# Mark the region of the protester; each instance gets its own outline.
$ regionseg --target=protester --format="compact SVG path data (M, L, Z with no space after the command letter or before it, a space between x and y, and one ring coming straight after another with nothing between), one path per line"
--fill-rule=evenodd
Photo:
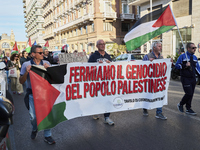
M191 108L191 105L194 92L196 84L196 79L195 75L196 71L200 76L200 67L198 63L197 57L194 54L197 48L194 43L187 43L186 49L187 47L187 51L185 54L181 54L178 59L175 66L178 69L180 69L181 81L183 89L185 93L185 94L180 102L177 106L179 111L182 112L184 112L183 104L184 106L186 103L186 114L192 115L196 115L196 111L195 113ZM187 54L187 58L186 56Z
M90 57L88 61L89 62L97 62L101 63L105 62L109 63L111 62L111 58L110 55L105 52L105 42L101 39L97 41L96 46L98 49L98 51L95 51ZM105 113L104 116L104 123L108 123L110 125L114 125L114 123L110 118L109 119L110 113ZM95 119L99 119L99 117L100 116L96 115L92 117Z
M25 51L23 51L22 54L22 58L21 56L20 61L21 67L23 63L29 60L27 59L28 53Z
M9 61L6 56L2 59L5 61L3 61L6 67L5 70L6 70L7 78L7 85L10 81L10 78L9 80L8 75L9 70L8 63Z
M47 48L45 46L43 49L44 57L43 55L43 60L46 60L50 62L49 59L49 52Z
M10 61L10 53L8 52L6 52L6 56L9 61Z
M32 56L31 52L29 52L27 58L28 61L32 59Z
M154 42L152 45L152 52L147 54L147 55L144 56L143 60L146 61L148 60L153 61L155 59L163 59L163 56L161 55L162 47L162 43L160 42ZM156 116L155 116L156 118L165 120L168 118L166 117L162 114L162 106L161 108L157 108L156 112ZM143 109L143 114L144 116L148 116L148 112L147 109Z
M8 62L8 66L10 70L11 69L15 67L16 67L17 71L17 78L13 77L10 77L11 81L11 91L13 91L13 94L16 94L16 91L20 96L23 92L23 86L19 83L20 71L21 66L19 60L19 55L15 53L13 55L12 53L10 60L12 60Z
M22 56L22 52L19 53L19 58L23 57Z
M43 60L46 60L50 62L50 64L57 64L57 62L53 59L52 52L50 53L47 48L48 47L43 47L43 54L44 52Z
M31 68L31 65L40 65L46 67L44 68L48 68L50 65L49 61L43 60L43 50L41 46L37 45L33 45L31 48L31 52L33 59L32 59L29 61L25 62L22 66L20 75L21 75L20 79L20 83L23 84L26 80L27 82L27 91L29 94L29 109L30 119L32 126L31 139L35 139L37 135L38 130L37 129L37 124L35 110L33 97L31 84L30 79L29 72ZM51 145L51 144L55 144L55 140L51 137L51 129L47 129L45 130L44 131L44 141Z

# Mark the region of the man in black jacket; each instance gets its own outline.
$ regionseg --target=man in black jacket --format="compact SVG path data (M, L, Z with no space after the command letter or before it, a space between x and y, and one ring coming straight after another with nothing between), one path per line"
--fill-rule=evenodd
M105 42L101 39L97 41L96 46L98 49L98 51L95 51L90 57L88 61L89 62L97 62L102 63L104 62L109 63L111 62L111 58L110 55L105 52ZM114 122L109 118L110 114L111 113L105 113L104 116L104 123L106 123L110 125L114 125ZM99 117L100 116L96 115L92 117L95 119L99 119Z

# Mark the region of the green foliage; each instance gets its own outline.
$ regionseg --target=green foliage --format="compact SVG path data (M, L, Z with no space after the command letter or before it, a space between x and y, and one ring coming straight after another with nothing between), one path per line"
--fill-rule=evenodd
M175 57L174 55L168 55L167 58L172 58L173 60L173 62L175 62L179 59L178 58L181 54L180 53L176 53Z
M123 53L124 52L126 52L126 45L119 45L116 43L111 43L113 44L108 44L107 43L106 48L108 52L108 53L114 55L115 57Z

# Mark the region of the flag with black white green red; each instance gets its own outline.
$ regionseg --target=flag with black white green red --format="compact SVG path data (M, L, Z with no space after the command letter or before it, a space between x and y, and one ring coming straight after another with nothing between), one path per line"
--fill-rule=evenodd
M25 49L27 53L30 53L32 45L31 44L31 39L29 38L26 49Z
M125 35L124 40L126 44L127 50L130 51L134 50L153 38L171 29L175 26L176 26L176 21L170 6L169 4L168 6L154 11L151 13L147 14L137 21L127 34Z
M18 54L19 52L17 45L17 44L16 40L12 50L11 51L11 55L15 53Z

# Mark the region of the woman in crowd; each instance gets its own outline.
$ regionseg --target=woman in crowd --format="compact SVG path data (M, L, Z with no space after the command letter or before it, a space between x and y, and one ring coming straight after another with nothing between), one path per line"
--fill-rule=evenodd
M14 95L16 92L20 95L23 93L23 88L22 84L19 83L20 71L21 65L19 61L19 55L15 53L16 54L12 54L9 63L8 61L8 65L9 69L11 69L15 67L16 67L17 71L17 78L13 77L9 77L11 78L11 92L12 90Z

